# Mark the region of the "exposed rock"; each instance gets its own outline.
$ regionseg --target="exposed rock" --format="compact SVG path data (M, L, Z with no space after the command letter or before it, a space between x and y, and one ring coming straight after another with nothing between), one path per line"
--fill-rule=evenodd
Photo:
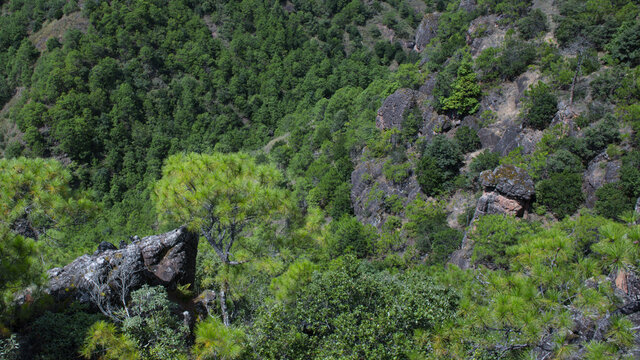
M109 284L104 296L113 301L118 294L114 289L118 287L110 285L123 281L127 283L128 291L132 291L145 284L160 285L173 289L179 284L193 283L195 276L195 272L198 236L183 227L164 234L146 237L119 250L102 242L94 255L84 255L62 268L55 268L48 271L49 281L47 292L54 296L58 300L74 298L82 302L90 302L91 292L95 290L95 284Z
M193 301L194 306L196 314L201 318L205 318L206 316L210 315L211 311L218 308L218 297L216 292L212 290L205 290L197 297Z
M528 128L524 128L518 135L516 139L516 144L522 148L523 154L530 154L534 152L537 144L541 141L543 135L543 131Z
M587 169L583 175L583 181L582 190L586 197L586 207L591 208L594 206L597 199L595 193L597 189L608 183L617 182L620 178L620 169L622 164L620 160L610 160L605 151L594 158L589 164Z
M469 46L471 55L475 57L481 53L484 50L491 47L497 47L501 46L505 38L506 30L499 27L497 15L491 14L493 15L482 16L478 17L471 22L466 35L466 41Z
M478 132L478 136L481 142L482 148L489 149L494 149L500 140L502 138L491 129L487 128L481 128Z
M474 222L481 216L488 214L503 214L513 216L524 216L535 193L534 183L526 171L511 165L502 165L492 171L488 170L480 173L480 181L485 191L478 201L471 225L467 228L473 231L474 227ZM462 241L461 248L453 253L449 263L454 264L460 268L465 269L470 267L470 261L473 251L473 241L469 238L467 229Z
M498 142L495 146L493 151L498 152L501 156L505 156L511 151L518 147L518 137L522 129L518 126L509 126L505 131Z
M420 188L415 175L412 175L401 184L396 184L386 179L383 173L383 166L386 159L375 159L373 160L363 161L358 163L351 176L352 189L351 192L351 199L355 214L360 222L370 224L380 229L389 215L385 206L385 198L396 194L405 206L420 193Z
M414 45L413 49L417 52L422 52L429 43L437 34L438 22L440 15L439 13L431 13L425 15L422 20L416 31Z
M97 249L94 253L94 256L99 254L105 251L110 250L117 250L117 247L111 243L109 242L103 241L98 245Z
M460 9L465 11L469 13L474 11L475 10L477 5L475 0L461 0L459 6Z
M394 128L400 129L403 121L403 116L406 110L411 108L414 105L416 93L414 90L402 88L397 90L396 92L385 99L382 105L378 110L376 120L376 127L381 130L386 130Z
M525 170L516 167L512 165L501 165L492 171L488 170L480 173L480 181L486 192L495 190L500 194L512 199L527 201L531 200L535 192L534 182Z

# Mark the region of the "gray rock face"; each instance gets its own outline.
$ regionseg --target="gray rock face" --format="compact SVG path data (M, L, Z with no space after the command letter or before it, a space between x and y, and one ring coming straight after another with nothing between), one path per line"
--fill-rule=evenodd
M182 227L164 234L146 237L119 250L114 247L103 246L94 255L84 255L62 268L55 268L48 271L49 278L48 291L54 298L60 301L71 298L87 303L91 301L91 292L95 290L97 284L107 284L103 297L111 298L119 296L117 290L124 282L130 292L145 284L160 285L173 289L179 284L193 283L195 276L195 272L198 236Z
M525 170L516 167L512 165L502 165L492 171L488 170L481 173L480 178L481 183L487 192L495 189L498 193L512 199L530 201L535 192L535 185L533 181Z
M619 181L620 177L620 169L622 164L620 160L611 160L610 161L605 151L594 158L589 164L587 169L583 175L583 183L582 190L586 196L586 207L591 208L594 206L597 199L595 193L597 189L608 183Z
M470 13L471 12L475 10L477 5L475 0L461 0L459 6L460 9Z
M370 224L380 229L389 215L385 205L385 199L396 194L405 206L417 196L420 192L420 188L415 175L412 175L401 184L396 184L386 179L383 173L383 168L385 159L375 159L358 163L351 176L352 189L351 192L351 199L355 214L360 221L366 224Z
M422 52L429 43L437 34L438 22L440 15L439 13L431 13L425 15L422 21L416 31L414 45L413 49L417 52Z
M386 130L394 128L400 129L402 125L404 112L414 106L416 93L414 90L402 88L397 90L396 92L385 99L382 105L378 110L376 120L376 127L381 130Z
M518 147L518 137L522 129L518 126L509 126L504 132L502 136L498 142L495 146L494 151L498 153L502 156L505 156L511 151Z
M474 223L479 217L489 214L503 214L513 216L524 216L535 193L534 183L526 171L515 167L511 165L502 165L492 171L488 170L480 173L480 181L484 189L484 193L480 198L477 203L476 209L469 229L474 230ZM453 253L449 262L463 269L469 268L472 265L470 261L473 251L474 244L466 232L462 241L461 248Z

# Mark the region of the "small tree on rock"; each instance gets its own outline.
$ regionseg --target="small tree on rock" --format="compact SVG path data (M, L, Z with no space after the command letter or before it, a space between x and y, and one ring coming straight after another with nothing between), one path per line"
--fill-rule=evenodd
M268 165L257 165L253 158L245 154L229 154L215 153L210 155L190 153L174 155L168 158L163 169L163 176L155 185L155 201L158 212L163 219L184 223L191 229L199 232L213 248L224 268L241 264L247 261L235 258L234 251L242 241L247 231L262 221L274 220L276 216L284 214L290 203L288 193L278 186L283 177L275 167ZM226 305L226 297L229 290L229 283L227 279L222 279L219 292L221 309L224 325L229 326L230 320Z

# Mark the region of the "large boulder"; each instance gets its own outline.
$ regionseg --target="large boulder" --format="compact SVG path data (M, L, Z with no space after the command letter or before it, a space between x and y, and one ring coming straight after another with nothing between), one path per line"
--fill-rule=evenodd
M415 99L417 92L411 89L401 88L386 98L381 106L378 110L376 120L376 127L381 130L386 130L394 128L399 129L401 128L404 117L405 111L411 108L415 105Z
M417 52L422 52L432 39L436 37L437 33L438 25L440 14L438 13L429 13L431 14L426 14L417 29L414 42L414 47L413 49Z
M49 281L47 291L58 301L73 299L86 303L95 302L96 292L100 288L100 296L106 298L106 302L117 302L116 298L139 288L144 284L162 285L173 291L178 285L193 283L195 275L198 235L182 227L160 235L149 236L134 242L121 249L102 244L94 255L84 255L62 268L55 268L48 271Z
M512 165L501 165L492 171L488 170L480 173L480 182L486 192L495 190L500 194L512 199L523 201L527 201L531 200L535 192L534 182L525 170L519 168Z
M526 171L511 165L501 165L492 171L490 170L485 171L480 174L480 182L483 188L483 194L478 201L474 215L469 227L473 232L474 226L474 222L481 216L489 214L501 214L520 217L525 215L535 194L535 185L533 181ZM473 251L474 244L466 232L462 241L461 248L453 253L449 262L463 269L468 269L471 265L471 258Z

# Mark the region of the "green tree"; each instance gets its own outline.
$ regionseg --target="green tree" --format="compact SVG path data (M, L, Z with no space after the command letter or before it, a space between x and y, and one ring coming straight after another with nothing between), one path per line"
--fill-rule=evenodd
M275 167L268 165L257 165L254 159L245 154L199 154L175 154L168 158L163 169L163 177L155 184L155 203L161 219L179 222L200 233L213 248L224 268L241 264L249 259L235 259L234 251L242 242L246 233L261 222L272 220L286 213L290 203L289 193L279 187L282 176ZM223 321L226 326L231 325L226 303L229 286L229 280L225 278L221 280L219 294Z
M446 111L452 111L459 116L463 116L475 113L479 108L480 105L479 100L482 94L480 87L477 83L477 75L473 70L472 65L469 61L463 60L457 70L457 76L452 86L452 92L450 96L442 100L443 105L442 109Z
M231 360L239 358L244 352L245 334L241 329L233 328L224 325L219 319L210 317L205 320L197 324L195 332L195 344L193 352L197 360Z
M565 173L555 173L548 179L542 180L536 184L536 197L539 204L543 205L561 219L568 215L572 215L584 201L584 196L582 192L582 177L580 173Z
M525 102L523 115L526 123L530 126L536 129L542 130L550 124L557 111L557 98L551 90L549 86L540 81L538 83L525 92Z

